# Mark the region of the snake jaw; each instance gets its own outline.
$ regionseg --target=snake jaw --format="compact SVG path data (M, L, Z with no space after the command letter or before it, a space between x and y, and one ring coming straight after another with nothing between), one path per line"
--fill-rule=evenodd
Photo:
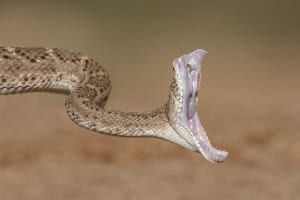
M204 157L208 160L212 162L221 162L225 159L228 154L227 152L218 150L213 147L210 142L203 127L202 127L199 116L197 112L198 92L200 87L202 62L204 55L206 55L206 50L198 49L189 54L181 56L173 61L173 64L177 78L177 80L181 86L182 105L179 114L179 120L181 124L189 130L189 137L192 137L193 145L197 152L201 152ZM180 130L178 130L180 136L189 142L190 138L184 138L187 134L180 134Z

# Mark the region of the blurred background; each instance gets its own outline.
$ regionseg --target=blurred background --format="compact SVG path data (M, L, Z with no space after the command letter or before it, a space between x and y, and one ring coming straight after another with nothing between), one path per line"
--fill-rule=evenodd
M81 52L99 61L111 74L113 88L107 107L128 111L140 111L149 110L162 104L167 100L170 82L173 75L171 64L173 59L197 48L203 48L209 52L204 61L202 87L200 93L199 110L202 121L214 146L229 151L229 156L222 165L209 163L199 154L190 152L178 146L157 139L117 138L97 134L78 127L67 117L64 107L65 95L38 93L0 97L0 200L31 199L136 199L140 200L161 199L208 199L298 199L300 195L300 145L299 64L300 36L300 1L179 1L175 0L87 1L16 1L0 0L0 46L39 46L64 48Z

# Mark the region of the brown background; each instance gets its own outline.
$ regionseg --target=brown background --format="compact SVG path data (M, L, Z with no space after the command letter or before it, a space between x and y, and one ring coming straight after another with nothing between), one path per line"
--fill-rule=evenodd
M0 200L51 199L182 199L186 200L201 199L296 199L300 197L299 119L300 109L299 98L300 6L298 1L157 1L55 1L9 1L1 0L0 5L0 46L39 46L56 47L77 50L100 61L110 73L112 78L113 90L109 100L108 107L127 111L132 110L137 111L148 110L164 103L167 99L170 81L172 76L171 63L174 58L197 48L205 48L209 53L205 58L199 108L200 116L213 144L217 147L229 151L229 156L223 164L211 164L201 156L169 143L155 139L143 139L117 138L96 134L78 127L69 120L63 107L65 96L52 94L39 93L0 97Z

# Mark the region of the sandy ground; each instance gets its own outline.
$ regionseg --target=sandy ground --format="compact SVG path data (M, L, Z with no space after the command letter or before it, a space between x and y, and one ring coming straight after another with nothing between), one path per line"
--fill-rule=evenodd
M1 46L47 46L74 49L90 55L100 61L111 74L113 87L108 106L112 108L137 111L148 110L164 103L167 97L169 85L172 75L170 64L173 58L199 47L205 48L209 53L204 62L203 81L201 88L199 110L202 122L214 146L229 151L229 157L221 164L208 163L200 154L193 153L175 145L157 139L117 138L96 134L78 127L69 120L64 109L64 96L60 95L40 93L0 97L0 200L46 200L50 199L67 200L91 200L96 199L131 200L166 199L180 200L213 199L236 200L300 199L300 147L299 143L300 139L299 46L299 35L292 19L299 19L296 6L282 6L271 3L267 5L270 10L256 8L256 1L239 5L226 3L222 4L204 3L192 6L179 1L163 4L153 4L148 0L146 6L140 3L108 5L100 3L94 6L90 1L89 7L65 1L49 5L41 1L27 1L19 4L4 0L0 5Z
M243 99L245 96L237 94L235 100L229 100L220 96L217 101L202 97L202 104L205 108L200 109L202 119L213 143L218 147L229 151L229 158L222 164L210 164L198 154L193 153L169 143L155 139L139 139L115 138L102 135L98 135L77 127L69 120L64 112L63 105L64 97L51 94L30 94L21 96L8 96L0 98L1 125L0 180L0 199L10 200L17 199L190 199L297 199L300 195L299 150L299 106L283 106L285 102L277 102L275 98L271 103L255 102Z

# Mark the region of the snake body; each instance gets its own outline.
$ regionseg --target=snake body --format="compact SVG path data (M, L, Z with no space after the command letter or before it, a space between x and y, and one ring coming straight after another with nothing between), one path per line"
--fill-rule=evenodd
M109 75L104 68L93 59L79 53L72 51L54 48L40 48L0 47L0 94L3 95L30 92L48 92L63 93L67 95L65 106L69 117L78 125L84 128L101 133L117 136L147 136L160 138L175 143L192 151L200 152L209 160L213 162L221 162L227 156L226 152L217 150L212 147L206 135L196 143L195 138L198 134L191 134L193 128L189 127L181 117L185 107L184 103L185 99L184 95L186 87L185 81L182 77L182 72L174 66L175 76L172 83L168 102L162 106L149 112L126 112L104 109L111 89L111 84Z

